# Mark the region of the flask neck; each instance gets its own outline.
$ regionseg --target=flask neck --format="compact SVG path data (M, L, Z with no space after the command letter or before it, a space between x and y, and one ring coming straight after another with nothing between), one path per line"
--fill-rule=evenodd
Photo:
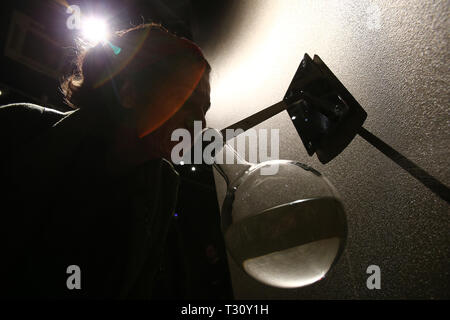
M216 129L208 129L214 131L214 135L222 142L220 148L217 148L214 156L214 160L213 165L216 169L226 181L228 188L236 180L244 174L253 164L248 162L240 155L237 152L229 143L227 143L221 133Z

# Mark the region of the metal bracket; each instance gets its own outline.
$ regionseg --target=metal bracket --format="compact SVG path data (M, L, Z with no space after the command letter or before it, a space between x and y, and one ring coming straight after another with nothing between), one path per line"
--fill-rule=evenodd
M322 163L327 163L339 154L352 141L368 115L350 93L316 54L313 61L306 53L289 87L283 100L287 102L287 110L307 151L311 157L315 152Z

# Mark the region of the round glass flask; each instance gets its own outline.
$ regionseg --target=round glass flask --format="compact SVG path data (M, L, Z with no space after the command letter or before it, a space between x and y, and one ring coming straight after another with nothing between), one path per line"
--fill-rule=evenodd
M295 161L287 160L273 160L255 164L247 162L227 143L222 143L221 147L217 149L213 158L213 165L227 183L227 189L221 212L221 225L227 249L234 260L248 275L267 285L282 288L297 288L311 284L323 278L341 255L346 241L347 227L345 212L336 190L326 178L310 167ZM220 132L214 128L208 135L224 141Z

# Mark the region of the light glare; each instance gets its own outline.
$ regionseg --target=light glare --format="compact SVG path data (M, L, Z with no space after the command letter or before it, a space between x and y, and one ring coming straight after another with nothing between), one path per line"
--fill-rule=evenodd
M107 25L106 21L100 18L91 17L84 20L82 24L82 35L84 39L90 44L94 46L100 42L104 43L108 41L109 34Z

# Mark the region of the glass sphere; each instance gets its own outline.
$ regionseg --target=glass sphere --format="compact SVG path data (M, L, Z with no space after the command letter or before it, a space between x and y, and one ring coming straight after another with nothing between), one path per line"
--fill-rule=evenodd
M268 285L281 288L297 288L311 284L323 278L337 260L343 250L346 241L347 227L344 208L335 189L328 180L315 170L296 161L276 160L255 164L220 165L221 171L228 183L227 192L221 213L222 227L226 246L231 256L244 271L256 280Z

